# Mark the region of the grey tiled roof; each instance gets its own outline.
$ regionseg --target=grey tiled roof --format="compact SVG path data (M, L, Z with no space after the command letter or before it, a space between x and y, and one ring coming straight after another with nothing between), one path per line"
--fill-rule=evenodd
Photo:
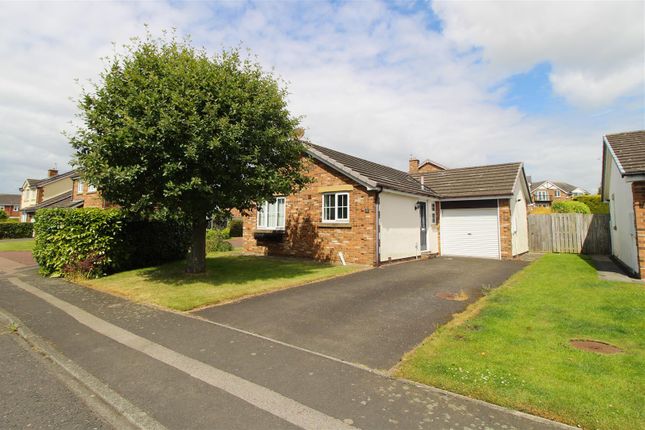
M548 182L556 186L561 189L567 193L571 193L574 190L579 187L576 186L565 182L559 182L547 180L541 180L543 181L538 181L531 184L531 191L533 191L543 184L543 183Z
M73 201L72 198L72 190L46 200L36 205L22 209L26 212L34 212L39 209L48 208L59 208L78 207L83 205L83 201Z
M645 173L645 130L606 135L605 138L615 155L620 165L622 173L629 175L640 174Z
M324 161L332 162L335 167L349 175L361 178L366 182L375 187L380 186L386 189L421 195L437 196L432 190L424 186L413 177L406 172L327 148L309 143L307 143L309 155Z
M0 194L0 205L19 205L21 202L21 195L17 194Z
M521 162L460 168L428 173L419 176L424 178L424 183L443 198L491 197L512 195L516 179L523 168Z
M41 180L37 183L38 186L42 186L62 179L69 178L70 178L76 175L76 170L72 170L52 177L45 178Z

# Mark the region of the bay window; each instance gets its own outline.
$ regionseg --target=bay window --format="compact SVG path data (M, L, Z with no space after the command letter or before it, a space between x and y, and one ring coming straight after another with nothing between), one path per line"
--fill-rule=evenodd
M259 207L257 217L257 227L262 229L281 230L285 228L285 197L277 197L274 202L268 202L266 201Z
M325 222L349 223L349 193L344 192L342 193L329 193L323 194L323 198L322 221Z

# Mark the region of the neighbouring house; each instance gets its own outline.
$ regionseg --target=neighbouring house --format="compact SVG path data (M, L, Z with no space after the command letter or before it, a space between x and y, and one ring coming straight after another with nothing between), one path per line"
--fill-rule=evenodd
M84 207L105 208L113 206L105 201L102 197L96 186L91 185L84 180L77 171L72 177L72 195L71 197L75 207Z
M434 255L449 255L509 259L528 251L527 204L531 200L522 162L450 170L435 162L412 159L406 172L307 142L307 153L303 160L312 181L299 192L286 196L277 196L273 202L264 202L258 210L251 211L244 216L244 248L246 252L304 257L325 261L375 265L390 261Z
M20 209L22 222L33 222L35 212L39 209L43 208L64 207L75 207L72 201L72 176L76 173L74 170L60 174L57 169L49 169L47 178L41 179L26 179L20 189L21 193L21 202Z
M9 218L20 219L20 211L21 195L17 194L0 194L0 210L3 210Z
M645 280L645 130L637 131L606 135L603 139L603 154L601 195L604 201L609 202L610 216L610 228L612 255L627 269L633 274Z
M563 182L547 180L530 182L531 193L533 201L536 206L550 206L554 201L570 200L578 196L589 194L588 191L574 185Z

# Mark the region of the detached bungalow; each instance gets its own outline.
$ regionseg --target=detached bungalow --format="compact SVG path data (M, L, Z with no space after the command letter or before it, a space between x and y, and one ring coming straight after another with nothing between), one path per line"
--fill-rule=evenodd
M327 261L375 265L390 261L434 255L449 255L509 259L528 251L527 210L530 194L522 163L514 163L457 169L449 169L429 160L420 164L418 160L410 160L409 171L405 172L327 148L308 143L305 160L312 182L299 192L288 196L277 196L274 202L265 202L259 210L252 211L244 217L244 248L246 252L304 257Z
M645 279L645 130L607 135L603 138L602 195L604 201L609 202L610 214L610 228L612 255L626 268L641 279Z

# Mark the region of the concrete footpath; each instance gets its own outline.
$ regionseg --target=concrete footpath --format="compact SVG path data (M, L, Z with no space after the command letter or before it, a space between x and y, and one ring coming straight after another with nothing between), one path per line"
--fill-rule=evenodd
M140 412L131 416L131 420L141 428L149 427L223 429L388 429L546 429L569 428L563 425L431 388L392 378L366 368L195 317L151 308L59 280L40 278L33 269L22 269L0 275L0 310L15 317L60 354L82 369Z

